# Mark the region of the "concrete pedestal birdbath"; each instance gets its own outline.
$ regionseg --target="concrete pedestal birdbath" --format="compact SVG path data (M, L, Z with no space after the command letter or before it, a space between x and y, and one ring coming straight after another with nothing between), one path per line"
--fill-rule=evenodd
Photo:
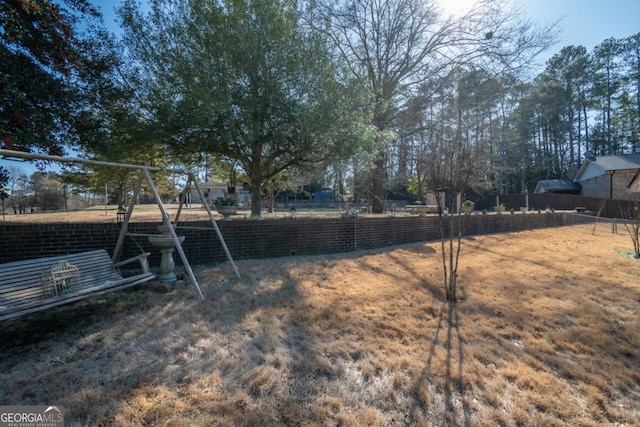
M175 273L175 263L173 257L173 252L175 247L175 243L171 235L165 233L148 237L149 241L151 245L157 248L161 251L161 262L157 276L157 282L170 288L177 280L177 277ZM184 242L185 236L177 236L180 243ZM160 226L159 228L162 233L165 226Z

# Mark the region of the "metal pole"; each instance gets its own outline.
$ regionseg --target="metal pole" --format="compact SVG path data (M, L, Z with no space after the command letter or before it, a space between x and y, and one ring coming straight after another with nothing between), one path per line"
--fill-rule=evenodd
M0 156L3 156L7 158L18 158L32 160L36 159L53 161L62 163L94 165L99 166L107 166L134 169L146 169L152 171L161 171L179 174L187 174L189 171L175 169L120 163L94 160L77 158L65 157L16 151L12 150L0 149Z
M163 171L168 173L188 175L194 182L201 198L203 196L191 172L183 170L110 162L57 156L24 152L4 149L0 149L0 156L8 158L18 158L32 160L36 159L53 161L63 163L92 165L124 168L129 169L140 169L146 178L163 217L163 221L167 226L189 276L201 300L205 300L188 261L166 211L162 203L156 188L151 178L149 171ZM208 206L207 211L225 251L234 269L236 276L240 278L239 273L233 261L218 227ZM108 187L105 182L105 215L108 215ZM125 224L130 217L133 203L131 203ZM113 254L118 255L118 250Z
M200 299L205 300L187 258L175 231L175 229L171 223L169 216L166 211L148 170L143 167L143 172L145 176L159 208L162 214L163 222L168 228L180 257L192 283Z
M134 207L138 200L138 196L142 181L144 178L143 172L141 172L139 177L134 188L134 191L124 220L121 226L118 239L114 251L112 255L112 262L116 263L120 254L128 228L128 226Z
M204 203L205 208L212 223L223 248L227 257L231 264L233 268L237 278L240 279L240 274L233 260L229 250L218 226L208 205L208 203ZM203 194L196 180L192 173L189 173L189 178L194 184L201 200L205 200Z
M185 203L186 197L186 188L189 184L189 179L187 176L187 182L185 186L185 190L182 191L180 195L179 205L174 221L177 224L179 220L182 210L183 207Z

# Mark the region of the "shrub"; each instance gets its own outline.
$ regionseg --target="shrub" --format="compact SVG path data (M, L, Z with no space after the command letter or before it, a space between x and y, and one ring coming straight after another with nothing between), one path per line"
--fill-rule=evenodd
M238 204L237 200L235 198L231 197L219 197L214 200L214 204L216 207L231 206L237 206Z

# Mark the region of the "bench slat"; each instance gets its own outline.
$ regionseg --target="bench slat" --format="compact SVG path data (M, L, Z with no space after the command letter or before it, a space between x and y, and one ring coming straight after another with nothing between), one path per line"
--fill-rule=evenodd
M65 298L57 299L52 297L48 300L42 301L38 304L30 304L19 307L19 310L14 310L0 311L0 321L6 320L20 316L79 301L91 297L103 295L111 292L125 289L155 278L154 273L144 273L139 275L129 277L119 282L114 283L110 283L104 286L100 286L89 289L73 294L64 294Z
M123 278L113 265L109 256L105 250L95 250L87 252L13 262L0 265L0 321L21 315L73 302L93 296L98 295L132 286L154 278L153 274L147 271L136 276ZM53 266L61 261L66 261L78 269L78 280L68 292L56 296L47 295L43 286L43 279ZM146 264L148 253L137 257L141 262Z
M42 277L54 264L64 260L79 268L79 282L76 288L80 289L96 283L123 279L120 275L111 265L111 260L106 251L101 250L82 253L15 262L0 266L0 298L13 298L8 295L10 294L16 298L29 297L43 297Z

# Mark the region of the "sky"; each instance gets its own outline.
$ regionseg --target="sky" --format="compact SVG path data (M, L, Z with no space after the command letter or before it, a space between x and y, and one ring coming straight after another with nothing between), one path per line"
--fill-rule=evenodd
M612 37L618 39L630 36L640 32L640 1L636 0L528 0L522 2L528 15L540 22L551 22L561 18L560 26L563 32L559 43L551 49L552 54L560 51L562 47L573 45L582 45L589 51L606 39Z
M612 37L618 39L627 37L640 32L640 0L509 0L527 16L542 25L560 21L561 34L559 42L540 58L542 63L566 46L573 45L582 45L590 52L596 46L606 39ZM105 25L116 34L119 30L116 20L115 8L121 4L121 0L91 0L103 12ZM474 4L475 0L437 0L445 11L454 14L469 8ZM27 174L31 174L36 169L27 163L17 163L12 161L0 160L0 165L5 167L16 166L24 170Z
M640 32L640 0L508 0L512 4L517 5L525 15L542 24L549 23L562 19L561 26L563 33L557 46L551 49L551 54L559 52L562 47L570 45L584 45L589 51L608 37L623 38ZM105 24L115 32L118 27L116 21L115 8L121 4L121 0L91 0L94 4L98 5L104 16ZM477 0L437 0L445 11L456 12L470 8ZM147 0L138 0L144 3Z
M524 15L543 25L559 21L559 25L562 32L559 42L546 53L547 59L560 51L563 47L571 45L582 45L590 52L594 47L606 39L613 37L618 39L627 37L640 32L640 0L508 0L511 4L518 8ZM437 0L445 10L454 13L467 9L473 5L476 0Z

